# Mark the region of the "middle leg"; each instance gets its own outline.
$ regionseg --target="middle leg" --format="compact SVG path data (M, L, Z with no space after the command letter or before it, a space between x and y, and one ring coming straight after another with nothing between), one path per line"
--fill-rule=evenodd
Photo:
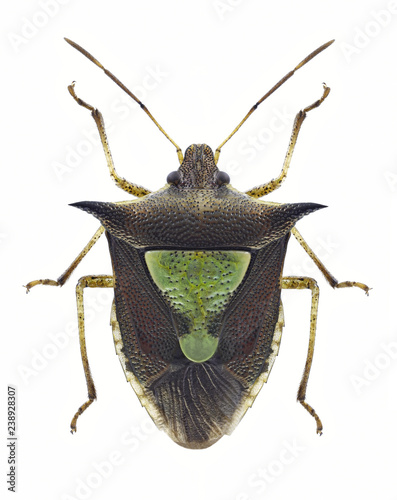
M371 288L361 282L351 281L338 282L338 281L324 265L321 261L306 242L296 228L295 226L291 231L294 236L302 247L313 261L321 272L330 285L334 288L338 288L357 287L361 289L368 295Z

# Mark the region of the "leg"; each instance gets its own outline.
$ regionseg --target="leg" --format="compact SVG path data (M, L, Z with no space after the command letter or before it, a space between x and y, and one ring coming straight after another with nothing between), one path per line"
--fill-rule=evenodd
M118 187L131 194L138 197L144 196L150 193L150 191L138 185L129 182L123 178L119 177L115 169L108 143L103 118L99 110L88 104L76 95L74 89L74 81L68 88L69 92L77 103L91 111L91 114L97 126L105 154L110 174L113 179L116 183Z
M306 117L308 112L315 108L320 106L330 92L330 88L323 84L324 89L322 97L311 105L302 110L296 115L290 140L282 171L278 177L265 184L256 187L246 192L251 197L258 198L268 194L279 187L286 177L300 129L304 120Z
M316 421L317 427L317 433L321 435L323 427L320 418L312 407L305 401L306 395L306 391L312 363L313 359L317 320L318 305L319 297L319 289L315 280L308 277L282 277L281 286L284 289L310 289L312 294L310 321L310 333L308 351L304 370L297 394L297 399L302 406L313 416Z
M359 282L355 282L347 281L339 283L337 279L328 271L324 265L315 254L303 238L296 228L292 228L292 233L298 241L303 248L311 258L322 273L330 285L334 288L357 287L363 289L368 296L370 288L366 285Z
M35 286L40 284L44 285L57 286L62 286L69 278L72 273L81 261L93 246L98 240L105 230L103 226L101 226L90 240L88 243L72 263L58 279L59 280L44 279L34 280L25 285L27 294L31 288Z
M113 276L87 276L80 278L76 288L76 293L78 317L78 322L80 346L81 354L88 392L88 400L82 405L79 408L75 414L71 422L71 433L76 432L76 426L78 417L89 407L96 398L96 391L93 379L90 370L87 354L85 338L84 310L83 293L85 287L96 288L113 287Z

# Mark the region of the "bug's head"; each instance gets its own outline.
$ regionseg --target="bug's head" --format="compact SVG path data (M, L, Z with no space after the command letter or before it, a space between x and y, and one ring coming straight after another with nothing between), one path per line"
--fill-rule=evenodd
M170 173L167 178L167 183L171 184L180 189L206 189L217 188L223 185L230 183L230 176L225 172L219 171L216 165L212 149L207 144L193 144L187 148L182 162L178 170Z

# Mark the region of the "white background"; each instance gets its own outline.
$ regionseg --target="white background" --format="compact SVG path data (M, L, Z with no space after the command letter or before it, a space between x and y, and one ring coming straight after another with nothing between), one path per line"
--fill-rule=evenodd
M97 1L24 0L2 8L2 118L1 247L2 371L1 410L2 456L2 491L6 491L6 386L13 383L18 389L18 496L24 499L196 499L239 500L303 498L308 499L396 499L397 345L395 315L395 219L397 187L396 119L397 115L397 5L386 1L281 1L239 0ZM74 287L79 275L109 273L111 269L105 238L97 244L64 288L36 287L27 296L22 285L35 278L58 278L99 226L94 218L67 205L82 200L116 201L129 198L111 181L89 112L74 104L65 87L76 79L76 93L101 110L109 127L109 139L118 174L154 190L164 186L167 174L179 166L174 149L139 108L126 106L128 99L100 70L63 41L64 35L83 45L141 97L152 113L183 150L191 143L205 142L215 149L250 108L270 87L315 48L334 37L337 41L297 74L258 109L220 154L219 168L230 172L233 186L243 191L275 177L281 169L295 113L321 96L323 80L332 88L330 96L304 123L287 180L269 199L281 202L318 202L329 207L302 220L297 226L337 279L363 281L373 288L368 298L360 289L332 290L295 241L291 241L284 274L313 275L321 287L317 345L306 398L324 420L324 436L316 436L314 421L295 400L307 350L310 292L283 292L286 320L281 349L269 381L232 436L201 452L180 448L154 426L125 379L115 353L109 323L111 291L91 290L86 292L88 354L99 398L78 422L78 434L69 434L70 418L87 396L76 331ZM255 139L261 149L246 153L249 139Z

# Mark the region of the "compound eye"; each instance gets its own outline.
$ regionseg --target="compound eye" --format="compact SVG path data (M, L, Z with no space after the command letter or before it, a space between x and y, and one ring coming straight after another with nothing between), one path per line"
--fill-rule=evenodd
M229 184L230 182L230 177L227 173L223 171L219 171L217 174L216 179L216 183L220 186L224 184Z
M170 184L174 184L174 185L178 184L181 178L179 171L173 171L169 173L167 177L167 183Z

